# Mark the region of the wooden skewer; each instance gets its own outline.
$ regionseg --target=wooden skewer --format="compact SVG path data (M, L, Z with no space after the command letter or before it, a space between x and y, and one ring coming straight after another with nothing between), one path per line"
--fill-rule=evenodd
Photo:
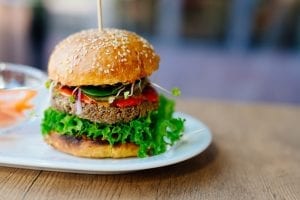
M97 6L98 20L98 27L99 31L102 31L103 27L102 20L102 0L97 0Z

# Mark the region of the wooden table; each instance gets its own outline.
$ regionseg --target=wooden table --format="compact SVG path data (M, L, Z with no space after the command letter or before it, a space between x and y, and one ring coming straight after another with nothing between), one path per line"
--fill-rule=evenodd
M203 153L187 161L171 166L121 175L90 175L52 172L0 167L0 199L57 199L153 199L296 199L300 199L300 107L286 105L254 104L239 104L198 100L186 100L178 103L179 110L186 112L204 121L211 129L214 137L212 145Z

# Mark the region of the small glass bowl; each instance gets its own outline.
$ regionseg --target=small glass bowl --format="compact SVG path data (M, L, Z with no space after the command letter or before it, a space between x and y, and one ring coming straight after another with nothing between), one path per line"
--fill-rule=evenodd
M28 66L16 64L8 63L0 63L0 105L0 116L1 114L1 108L2 110L2 115L0 118L2 120L2 124L0 120L0 133L3 133L14 129L29 120L27 119L36 119L35 115L36 116L40 116L47 103L46 100L47 92L44 85L47 79L47 75L42 71L38 69ZM25 109L20 112L20 117L17 117L15 121L8 123L6 122L8 118L3 113L9 113L9 109L3 110L7 108L5 104L10 104L10 99L13 101L25 92L26 94L29 90L30 91L36 94L28 101L32 107Z

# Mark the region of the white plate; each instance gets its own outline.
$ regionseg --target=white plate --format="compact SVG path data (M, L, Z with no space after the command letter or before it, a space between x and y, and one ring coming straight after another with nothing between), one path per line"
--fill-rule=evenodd
M13 167L43 170L67 172L98 174L110 174L123 173L133 171L161 167L177 163L188 159L195 156L203 151L208 147L212 140L212 136L208 128L203 123L192 117L183 113L177 113L175 115L186 119L186 125L184 135L180 141L166 152L160 155L144 158L110 159L92 159L75 157L59 152L55 150L44 142L39 129L39 120L30 123L17 130L12 133L8 133L4 135L0 135L0 166L4 166Z

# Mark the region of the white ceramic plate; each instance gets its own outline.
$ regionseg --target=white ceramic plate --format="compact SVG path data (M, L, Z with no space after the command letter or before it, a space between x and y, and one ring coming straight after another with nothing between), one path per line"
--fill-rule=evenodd
M203 123L192 117L183 113L177 113L175 115L186 119L186 125L184 135L180 141L166 152L160 155L144 158L110 159L97 159L79 158L62 153L55 150L44 142L39 129L39 119L28 123L13 132L4 135L0 135L0 166L4 166L13 167L43 170L67 172L98 174L111 174L122 173L165 166L177 163L188 159L195 156L203 151L208 147L212 140L212 136L208 128Z

